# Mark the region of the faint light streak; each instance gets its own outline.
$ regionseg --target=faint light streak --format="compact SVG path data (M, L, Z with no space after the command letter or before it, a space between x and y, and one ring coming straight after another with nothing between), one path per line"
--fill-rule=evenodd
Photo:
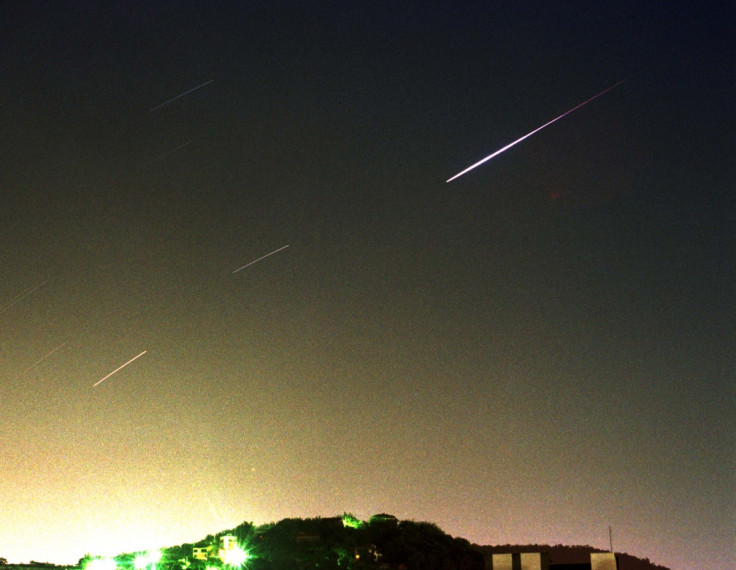
M453 176L446 181L447 184L495 157L543 129L568 115L583 106L589 103L620 85L630 78L626 78L609 87L603 91L581 103L561 115L539 127L529 133L489 155L481 160L473 164L464 170Z
M101 379L92 386L95 387L102 382L122 369L137 359L144 355L147 351L145 350L139 354L125 363Z
M261 257L255 260L250 262L243 266L237 269L232 272L234 274L249 266L254 264L266 258L287 248L291 245L288 244Z
M156 162L172 154L194 142L195 139L192 139L182 144L159 155L153 159L145 163L138 168L143 168L147 167Z
M151 109L150 108L150 113L180 98L186 96L186 95L195 91L213 82L215 80L210 80L189 90Z
M11 307L40 288L48 283L48 279L40 284L24 292L17 296L13 299L6 305L0 309L0 314L3 313Z
M11 380L14 381L21 377L34 368L47 358L65 346L65 343L63 343L42 357L30 366L25 369L15 377Z

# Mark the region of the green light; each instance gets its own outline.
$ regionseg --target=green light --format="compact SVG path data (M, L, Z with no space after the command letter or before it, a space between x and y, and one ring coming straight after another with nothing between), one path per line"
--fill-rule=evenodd
M361 521L352 515L347 513L343 515L342 520L343 527L349 527L355 529L359 529L366 525Z

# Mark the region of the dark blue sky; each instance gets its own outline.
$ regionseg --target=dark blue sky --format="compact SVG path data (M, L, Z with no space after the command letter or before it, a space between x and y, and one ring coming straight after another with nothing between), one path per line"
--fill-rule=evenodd
M611 524L616 548L674 568L720 569L734 566L735 383L734 14L724 3L516 2L458 3L22 2L0 7L0 122L3 126L0 225L0 446L0 493L6 500L0 543L8 560L75 561L86 552L113 552L185 542L242 522L352 512L364 518L378 511L435 523L476 543L586 543L606 548ZM449 185L447 178L625 78L626 82ZM93 384L144 350L146 354L93 389ZM287 244L287 248L233 275L234 270Z

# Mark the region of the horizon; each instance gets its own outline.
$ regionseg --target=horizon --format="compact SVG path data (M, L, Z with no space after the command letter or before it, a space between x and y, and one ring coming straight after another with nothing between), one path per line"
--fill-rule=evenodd
M84 568L82 561L86 559L111 558L115 559L133 554L139 554L162 551L186 545L192 546L205 542L211 537L216 538L223 536L230 536L237 527L243 525L251 526L255 530L267 530L286 520L296 520L306 522L317 520L326 520L341 519L344 526L352 526L345 524L345 516L361 521L364 525L375 517L384 515L384 513L374 514L366 518L355 517L346 511L340 515L303 518L287 517L278 521L272 521L260 524L255 524L251 521L243 521L234 527L211 532L197 540L187 541L175 544L122 551L112 554L102 554L89 551L79 557L76 563L66 563L62 564L49 561L32 560L27 562L12 562L0 557L0 566L43 566ZM542 548L541 552L547 552L543 549L564 549L577 550L581 549L593 552L614 552L618 555L631 557L656 564L647 557L638 557L626 552L619 552L583 544L537 544L533 543L517 544L477 544L470 542L473 547L497 549L511 552L538 551L534 549ZM433 525L439 529L436 524L429 521L417 521L413 519L397 519L398 524L408 522ZM463 538L465 537L448 535L454 538ZM444 530L440 529L445 534Z

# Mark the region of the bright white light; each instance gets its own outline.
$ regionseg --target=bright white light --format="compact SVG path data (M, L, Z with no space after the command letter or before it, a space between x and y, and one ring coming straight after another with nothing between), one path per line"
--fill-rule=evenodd
M226 565L236 568L240 567L247 561L250 556L246 551L238 547L230 549L224 554L223 562L224 561Z
M156 550L152 551L149 551L144 554L137 555L134 561L134 568L137 570L143 570L151 565L152 568L155 568L156 563L160 561L162 555L160 551Z
M117 564L115 560L111 558L96 558L89 561L85 566L85 570L117 570Z

